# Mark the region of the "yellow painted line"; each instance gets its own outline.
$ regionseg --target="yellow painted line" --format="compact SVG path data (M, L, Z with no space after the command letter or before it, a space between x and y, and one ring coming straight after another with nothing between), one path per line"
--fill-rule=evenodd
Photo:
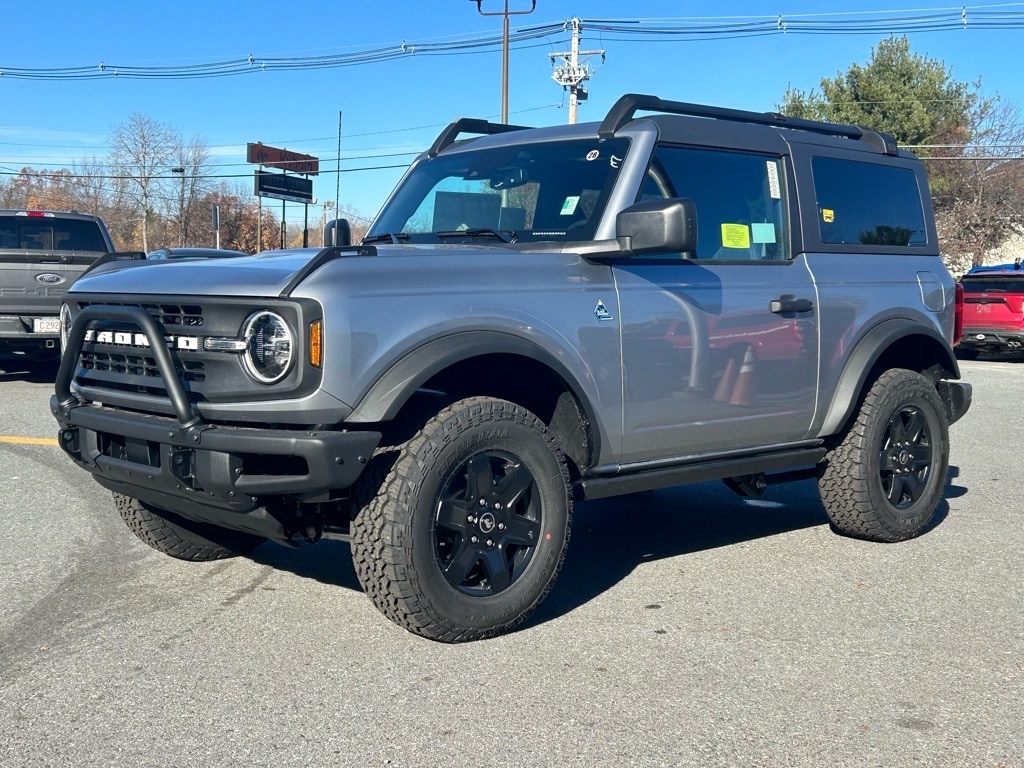
M53 438L38 438L14 436L8 436L0 435L0 443L35 445L43 445L58 446L57 440Z

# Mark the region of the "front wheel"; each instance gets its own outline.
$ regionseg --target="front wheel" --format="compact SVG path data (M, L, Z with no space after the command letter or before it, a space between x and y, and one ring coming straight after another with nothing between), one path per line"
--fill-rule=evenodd
M883 373L872 386L841 443L829 452L818 483L819 491L826 512L837 532L859 538L887 542L909 539L921 533L929 524L942 497L948 466L948 424L944 409L932 382L919 373L902 369L892 369Z
M445 642L477 640L507 632L522 623L548 593L563 562L571 521L572 505L565 459L555 440L537 416L510 402L488 398L471 398L456 403L434 416L403 446L374 499L359 510L352 524L352 549L356 572L366 593L383 614L415 634Z
M135 498L115 492L114 497L117 509L131 531L142 541L154 549L177 559L199 562L212 561L247 554L266 540L255 535L188 520L171 512L148 505Z

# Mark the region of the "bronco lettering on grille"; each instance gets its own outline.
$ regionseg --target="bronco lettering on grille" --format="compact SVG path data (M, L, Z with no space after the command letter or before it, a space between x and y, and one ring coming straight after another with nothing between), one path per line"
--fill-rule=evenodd
M150 347L149 342L145 334L125 331L107 331L88 329L85 335L85 342L120 346L141 347ZM164 337L167 344L170 348L188 351L197 351L199 347L199 338L191 336L178 336L170 335Z

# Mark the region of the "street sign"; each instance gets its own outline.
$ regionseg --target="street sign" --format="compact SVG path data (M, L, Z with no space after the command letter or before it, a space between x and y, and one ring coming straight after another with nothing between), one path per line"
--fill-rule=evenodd
M254 191L257 196L304 203L309 203L313 202L312 187L312 180L307 178L282 174L278 174L257 170L255 172Z
M312 156L298 153L257 143L247 143L247 162L277 168L299 174L312 175L319 175L319 158Z

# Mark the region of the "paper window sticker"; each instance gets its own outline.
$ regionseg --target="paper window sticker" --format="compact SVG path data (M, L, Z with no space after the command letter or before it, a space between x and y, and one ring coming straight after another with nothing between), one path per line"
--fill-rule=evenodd
M772 223L751 223L752 239L754 243L776 243L776 236L775 225Z
M564 201L559 215L566 216L574 215L579 204L580 200L580 196L569 196Z
M722 223L721 227L722 247L726 248L741 249L749 249L751 242L751 236L750 227L744 224L728 223Z
M822 208L821 213L823 222L829 224L834 223L835 219L835 214L833 209L826 208Z
M778 162L773 160L766 160L769 191L771 199L781 199L781 192L778 166Z

